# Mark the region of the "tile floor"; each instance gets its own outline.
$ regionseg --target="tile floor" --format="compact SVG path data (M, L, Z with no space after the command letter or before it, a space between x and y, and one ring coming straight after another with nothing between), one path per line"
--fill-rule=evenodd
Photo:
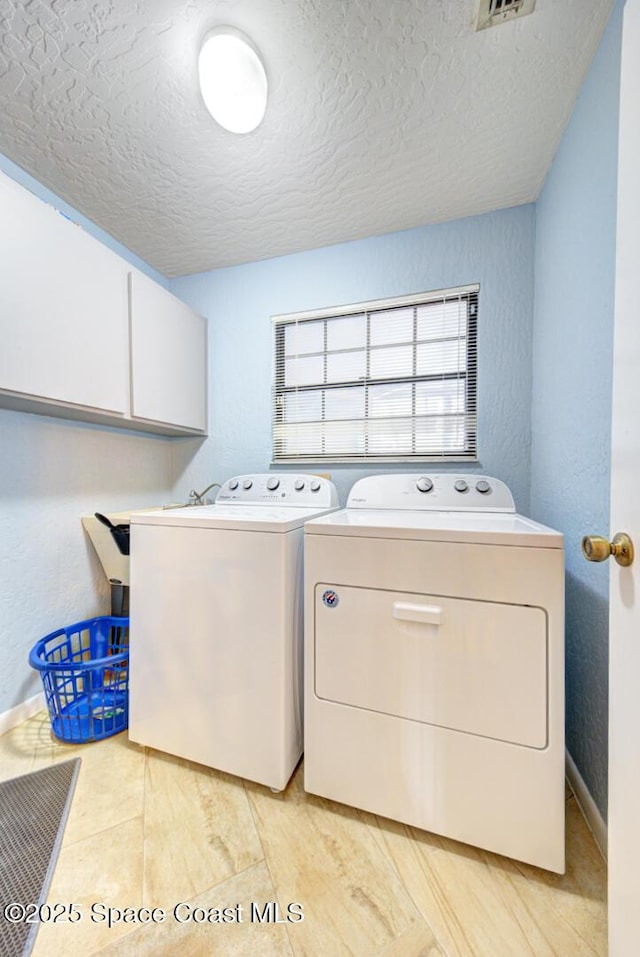
M52 739L46 714L40 714L0 738L0 776L5 779L79 754L83 762L48 900L78 905L83 918L75 923L41 924L32 957L211 957L281 957L583 957L606 954L605 866L572 796L567 797L567 874L562 877L303 793L300 767L285 792L277 795L262 787L129 743L125 734L94 744L71 748ZM115 908L163 907L167 919L147 924L99 920L107 911L93 905ZM279 922L259 921L268 902L277 902L282 920L289 904L302 904L304 921ZM208 914L219 922L197 920Z

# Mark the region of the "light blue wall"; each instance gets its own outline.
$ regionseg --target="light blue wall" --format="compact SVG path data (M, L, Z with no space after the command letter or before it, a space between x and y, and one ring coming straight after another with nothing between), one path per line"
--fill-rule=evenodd
M537 204L533 357L531 505L534 517L563 531L566 537L567 597L567 746L601 812L606 815L607 789L608 629L608 567L589 564L581 558L580 541L585 532L607 534L609 527L610 433L615 245L618 106L622 2L616 6Z
M174 493L182 495L185 489L245 472L267 470L271 463L271 426L272 346L271 315L394 296L477 282L481 283L478 334L479 471L498 476L511 486L520 510L529 510L529 472L532 302L533 284L534 207L525 206L453 222L430 226L173 280L169 288L210 318L211 437L199 451L190 439L175 447L175 471L180 475ZM320 468L333 474L342 502L355 479L366 473L363 469L325 464Z
M16 164L0 153L0 171L4 173L40 198L49 203L62 212L77 224L132 265L148 275L157 282L168 288L168 279L139 257L55 194Z

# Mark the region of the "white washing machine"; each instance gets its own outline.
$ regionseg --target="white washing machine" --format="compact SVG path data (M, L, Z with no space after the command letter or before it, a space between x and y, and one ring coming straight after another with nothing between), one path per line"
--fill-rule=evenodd
M284 788L302 753L302 609L303 527L305 520L338 507L335 485L322 477L271 473L236 477L223 484L214 505L135 513L131 514L130 599L130 738L134 741L280 790Z
M310 792L560 873L564 873L564 558L562 534L516 514L511 493L503 483L488 476L440 474L373 476L355 483L345 509L306 523L305 532L305 789Z

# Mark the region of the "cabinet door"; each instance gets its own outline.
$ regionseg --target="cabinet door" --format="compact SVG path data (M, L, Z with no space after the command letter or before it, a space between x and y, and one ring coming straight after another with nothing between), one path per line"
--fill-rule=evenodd
M131 271L131 313L132 382L131 411L133 417L157 421L203 432L206 430L206 397L207 339L206 320L166 290L138 271Z
M8 178L0 175L0 327L3 336L0 351L0 389L122 414L128 411L128 349L127 266L118 256L50 206Z

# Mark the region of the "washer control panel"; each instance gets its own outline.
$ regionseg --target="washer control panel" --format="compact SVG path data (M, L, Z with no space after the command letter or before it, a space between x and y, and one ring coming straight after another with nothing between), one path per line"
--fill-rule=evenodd
M338 507L338 495L333 482L321 476L289 473L266 473L260 474L236 476L226 481L221 488L216 498L216 503L250 504L255 505L260 504L290 506L316 506L320 508Z
M515 512L515 504L509 488L501 481L492 477L469 474L443 473L374 475L358 480L351 489L347 503L347 508L380 509L413 509L441 511L472 511Z

